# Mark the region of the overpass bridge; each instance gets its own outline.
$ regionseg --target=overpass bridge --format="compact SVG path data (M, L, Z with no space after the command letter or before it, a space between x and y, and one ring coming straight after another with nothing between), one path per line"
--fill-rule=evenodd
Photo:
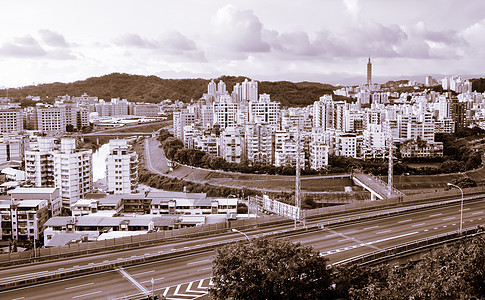
M387 184L377 177L373 175L354 171L351 177L354 183L362 187L367 191L371 192L371 200L373 201L378 199L381 200L385 200L393 198L401 198L405 195L403 193L393 187L389 188Z

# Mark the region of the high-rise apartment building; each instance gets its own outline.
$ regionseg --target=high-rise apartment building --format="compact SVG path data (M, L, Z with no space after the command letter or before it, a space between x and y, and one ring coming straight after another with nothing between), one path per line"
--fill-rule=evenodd
M268 164L272 164L274 160L273 153L273 132L271 127L267 125L257 124L246 125L245 137L246 149L246 156L249 161L256 162L260 162Z
M320 97L319 101L314 102L313 107L313 127L320 127L326 130L330 129L334 129L334 109L333 100L331 95L325 95Z
M25 162L26 180L36 187L54 187L54 163L52 153L55 147L55 139L46 137L37 137L37 141L29 143L25 152L24 159L25 157Z
M106 177L107 191L116 194L125 194L136 193L138 188L138 155L134 152L126 139L112 139L109 143L109 153L106 159Z
M76 139L72 138L62 138L61 143L60 150L57 150L52 153L54 164L54 171L55 187L59 188L62 199L63 208L70 209L71 205L91 191L93 178L92 161L92 149L77 149Z
M275 125L279 124L280 120L280 102L271 102L269 94L261 94L258 101L249 101L249 123L258 123Z

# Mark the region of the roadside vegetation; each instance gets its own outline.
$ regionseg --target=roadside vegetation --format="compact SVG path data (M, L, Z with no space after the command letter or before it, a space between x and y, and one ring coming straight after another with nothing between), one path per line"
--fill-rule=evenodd
M217 250L213 265L213 287L209 292L214 299L387 299L485 299L485 240L484 235L466 239L455 244L434 249L420 260L396 267L385 264L374 266L344 265L328 268L326 259L310 246L304 246L299 243L294 244L286 240L259 238L246 242L232 243Z

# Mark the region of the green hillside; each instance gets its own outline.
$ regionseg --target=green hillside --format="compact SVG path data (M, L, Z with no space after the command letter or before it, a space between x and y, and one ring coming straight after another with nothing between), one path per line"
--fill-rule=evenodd
M125 98L131 101L158 102L165 99L178 100L187 102L193 99L199 99L207 90L207 86L210 80L202 79L164 79L154 76L146 76L115 73L104 76L89 78L85 80L71 83L57 83L43 84L13 89L9 89L9 96L15 100L19 101L29 95L52 99L61 95L79 96L85 93L91 96L96 96L102 99L108 100L112 98ZM322 95L331 93L335 89L332 85L310 82L302 82L296 83L285 81L271 82L262 80L259 84L259 93L269 93L272 100L280 102L285 106L291 106L308 105L319 99ZM223 80L226 84L230 93L235 83L244 81L245 77L223 76L214 80L216 81Z

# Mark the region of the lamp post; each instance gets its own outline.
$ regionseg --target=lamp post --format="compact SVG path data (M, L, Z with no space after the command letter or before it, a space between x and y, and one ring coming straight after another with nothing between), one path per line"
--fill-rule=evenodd
M447 183L448 186L451 186L459 189L461 193L461 198L460 215L460 220L459 233L461 236L462 231L463 215L463 200L464 202L463 192L462 188L456 185L451 183Z
M234 228L232 228L232 232L236 232L241 234L245 236L245 237L250 243L250 239L246 233L245 235L245 233L238 230Z

